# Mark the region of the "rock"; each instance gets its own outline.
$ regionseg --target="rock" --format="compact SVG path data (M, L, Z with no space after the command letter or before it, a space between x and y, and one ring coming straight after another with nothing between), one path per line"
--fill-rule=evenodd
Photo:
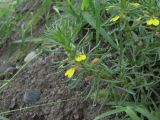
M30 89L32 90L27 90L24 95L23 97L23 101L26 103L33 103L37 102L40 98L40 95L41 93L39 89Z
M17 70L16 65L12 64L7 64L0 67L0 80L9 79L12 75L13 77L13 73L14 75Z
M11 110L15 108L16 104L16 98L13 98L10 103L10 106L9 107Z
M26 62L26 63L33 59L36 55L36 53L37 52L33 51L31 52L24 58L24 62Z
M15 65L11 64L7 64L5 65L0 67L0 73L3 73L12 69L15 69L17 67Z

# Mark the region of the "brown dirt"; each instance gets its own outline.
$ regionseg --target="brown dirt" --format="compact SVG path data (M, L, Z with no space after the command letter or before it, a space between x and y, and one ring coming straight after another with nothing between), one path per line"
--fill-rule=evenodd
M92 120L96 117L95 116L107 110L105 108L100 110L101 105L92 105L94 104L90 100L84 101L83 100L79 95L82 91L78 90L70 90L66 84L65 83L66 79L64 76L64 71L60 72L58 68L56 66L52 66L51 63L57 61L64 59L64 55L60 54L53 54L51 55L43 55L39 57L31 63L23 70L22 71L13 82L2 90L0 90L0 113L6 111L10 110L14 110L27 107L28 106L32 106L53 103L51 102L55 102L55 104L46 105L29 109L13 112L6 115L10 120ZM41 93L39 101L35 103L29 104L24 103L23 98L24 92L29 89L40 89ZM63 100L67 100L68 101L63 101ZM105 119L109 120L109 118Z

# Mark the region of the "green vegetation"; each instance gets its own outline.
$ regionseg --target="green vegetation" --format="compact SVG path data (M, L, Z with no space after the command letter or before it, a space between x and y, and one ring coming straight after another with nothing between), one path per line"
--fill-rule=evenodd
M95 102L113 107L115 109L96 117L95 120L103 119L105 117L114 114L116 119L127 120L160 120L159 111L160 91L159 87L160 83L160 47L159 43L160 35L160 15L159 11L160 7L160 1L158 0L95 0L78 0L80 1L70 0L59 1L45 0L39 7L30 19L28 10L23 16L20 12L17 18L6 20L9 17L6 17L3 10L6 8L0 7L0 19L2 19L0 31L0 38L9 38L14 27L21 37L17 38L22 40L22 44L28 37L34 37L31 32L44 15L46 26L41 33L45 40L37 41L43 44L39 48L44 52L56 44L62 47L64 51L67 55L67 59L64 60L57 63L65 71L64 74L68 79L67 83L70 88L74 90L81 82L87 82L91 84L83 93L86 99L91 99ZM26 25L19 30L15 24L20 20L23 20ZM46 46L45 44L49 42L50 40L54 45ZM13 13L13 8L6 12ZM119 114L116 113L123 113L123 115L118 118ZM54 13L50 11L54 9ZM30 41L33 42L35 38Z

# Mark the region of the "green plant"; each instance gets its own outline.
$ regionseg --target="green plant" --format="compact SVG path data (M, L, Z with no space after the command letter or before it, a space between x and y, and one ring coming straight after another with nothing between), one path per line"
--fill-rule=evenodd
M89 86L84 93L86 97L104 105L121 106L112 111L105 113L95 118L97 119L119 112L124 112L128 115L125 119L129 119L128 116L132 119L141 119L142 115L150 120L153 119L157 120L158 118L150 114L150 113L146 108L150 110L157 110L159 105L160 96L159 92L160 76L160 48L159 44L160 32L160 14L159 12L160 4L159 0L136 0L136 2L129 0L85 0L77 1L71 0L63 1L55 1L55 6L51 6L53 2L52 0L45 0L40 6L34 14L30 21L30 10L25 15L22 20L26 23L18 32L20 33L21 42L25 43L27 33L31 33L32 37L32 27L38 23L43 15L47 14L44 18L50 22L53 21L53 24L49 24L46 28L45 35L48 40L52 42L54 47L56 44L62 47L67 56L65 60L58 62L63 69L67 69L64 75L69 78L67 82L72 90L74 89L83 81L90 83ZM12 19L3 24L3 29L0 29L1 35L7 36L11 35L12 28L18 26L13 26L23 17L20 15L14 20ZM51 7L53 7L54 13L52 17L48 17ZM4 14L1 10L0 17ZM49 41L43 41L44 44Z
M100 120L108 116L118 114L124 112L126 113L125 117L119 118L119 120L121 119L122 120L145 120L143 119L152 120L159 120L160 118L159 114L159 110L155 111L157 112L151 113L144 107L142 106L128 106L124 107L120 106L122 107L117 107L117 108L111 111L106 112L96 117L94 120ZM140 115L141 116L138 116L138 112Z
M12 13L14 9L13 5L14 6L16 5L11 2L9 3L3 2L1 3L0 4L0 21L1 19L0 26L0 31L1 33L0 38L1 40L4 36L8 36L6 35L10 32L13 21L12 22L8 20L10 18L7 16L11 16Z
M57 27L50 27L47 32L46 35L49 39L55 41L59 45L63 47L68 56L68 58L64 64L69 63L64 67L68 68L69 66L76 67L77 72L74 71L72 77L73 81L69 81L70 85L69 86L73 89L82 81L90 78L89 82L91 86L88 92L87 98L90 98L102 103L107 105L125 105L131 102L135 104L139 103L149 107L157 108L158 102L160 97L158 90L160 74L159 71L160 56L159 37L160 24L159 19L160 15L158 11L159 7L159 1L155 0L145 1L140 0L136 2L132 2L128 0L112 0L107 1L103 0L102 1L98 0L93 1L85 0L76 2L71 0L68 0L64 6L64 2L57 7L60 12L58 13L62 13L61 18L53 23ZM82 52L88 57L85 61L78 63L75 60L75 56ZM103 90L104 91L99 100L99 92ZM151 23L147 24L149 19ZM93 62L96 58L97 62Z

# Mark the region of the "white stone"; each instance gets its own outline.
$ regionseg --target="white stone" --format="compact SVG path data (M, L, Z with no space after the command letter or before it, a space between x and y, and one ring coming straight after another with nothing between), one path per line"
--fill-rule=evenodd
M33 59L36 55L36 53L37 52L33 51L31 52L25 57L24 62L26 62L26 63Z

